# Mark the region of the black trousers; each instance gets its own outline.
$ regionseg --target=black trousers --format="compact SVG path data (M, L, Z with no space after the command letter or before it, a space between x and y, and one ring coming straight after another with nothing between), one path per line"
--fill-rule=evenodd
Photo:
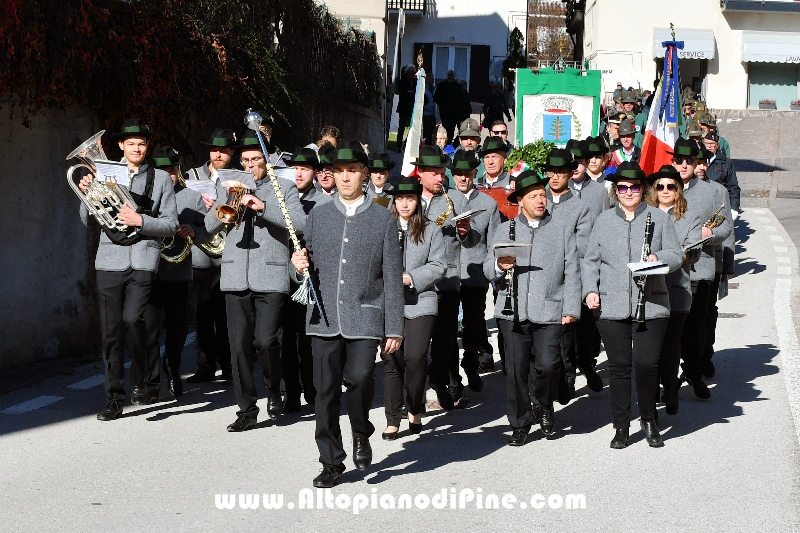
M225 374L231 369L231 356L228 332L225 296L220 290L220 267L213 266L206 269L193 269L193 276L192 289L194 300L197 330L196 335L196 348L198 369L215 372L218 364Z
M448 140L447 138L449 144L452 141L458 133L458 121L456 117L450 116L441 116L442 125L447 132Z
M706 322L706 336L705 347L702 354L703 367L713 358L714 351L715 336L718 317L718 305L717 307L719 285L721 281L721 277L726 274L716 273L714 281L712 283L709 294L709 301Z
M347 455L344 450L339 420L341 404L342 386L343 380L347 388L347 409L353 433L369 437L374 431L374 427L369 420L369 411L374 397L375 387L374 375L375 357L381 341L374 339L346 339L340 336L332 337L312 336L312 349L314 361L314 382L317 392L315 407L316 430L315 437L320 454L320 462L325 465L331 465L341 468Z
M535 397L538 404L548 408L552 406L558 394L558 384L562 369L562 362L560 350L562 324L535 324L527 321L521 322L501 321L511 326L506 356L507 386L507 417L512 428L530 428L531 407L530 384L531 365L534 370L533 382Z
M699 281L693 284L694 288L691 307L684 326L681 341L681 353L683 360L683 369L686 377L693 380L700 379L703 367L703 356L705 349L707 334L707 318L712 281Z
M461 383L461 377L458 371L458 353L456 348L458 328L459 292L438 292L438 314L437 323L432 336L431 345L431 363L429 367L429 375L431 383L441 386L449 385L454 386Z
M267 397L280 397L281 367L281 315L287 295L280 293L260 293L247 291L225 293L228 321L228 328L232 358L232 367L235 397L239 408L236 416L257 417L259 410L256 404L258 397L254 377L254 359L257 358L262 371Z
M124 343L126 331L128 335L131 357L131 366L130 375L133 386L144 386L155 390L160 389L158 352L154 359L147 349L147 329L144 316L151 289L154 273L129 269L122 271L96 271L100 325L105 373L105 392L108 400L124 401L125 396L124 383Z
M681 355L681 338L684 326L688 313L678 312L671 312L663 342L659 362L659 367L660 381L666 390L677 390L680 384L678 377Z
M435 137L434 132L436 124L436 120L435 116L423 115L423 123L422 136L424 140L426 145L431 145L435 144Z
M399 114L398 130L397 135L397 142L396 147L399 149L404 146L404 136L406 128L410 126L411 120L411 113L407 114Z
M506 354L512 351L513 347L510 345L511 331L513 324L513 320L496 319L496 323L498 327L498 350L500 354L502 364L504 369L506 368Z
M384 391L387 425L396 426L400 425L402 407L404 400L409 413L413 415L421 414L424 408L427 371L427 352L432 333L438 317L428 315L405 320L404 327L404 340L400 348L391 354L380 353L384 364Z
M577 355L579 368L583 368L594 367L600 350L600 335L596 323L594 312L585 305L582 305L580 319L575 326L575 347Z
M169 282L153 280L152 287L145 316L148 330L148 349L150 353L149 357L160 358L159 338L162 321L162 309L163 311L163 323L165 331L165 346L163 364L166 373L179 376L181 361L181 356L188 332L188 318L189 282Z
M311 338L305 333L306 306L287 298L284 309L283 334L281 364L287 402L299 402L302 391L308 404L315 403L316 391L313 381L313 359L311 345Z
M629 428L631 413L631 374L634 367L636 372L636 386L640 416L642 420L654 420L659 390L659 358L665 333L668 325L668 318L653 319L643 323L634 322L629 318L625 320L609 320L599 319L597 323L607 355L610 374L610 389L614 429Z
M467 373L477 372L481 355L484 351L488 341L485 316L487 287L480 288L462 285L459 294L463 316L462 320L463 330L462 342L464 351L461 365Z

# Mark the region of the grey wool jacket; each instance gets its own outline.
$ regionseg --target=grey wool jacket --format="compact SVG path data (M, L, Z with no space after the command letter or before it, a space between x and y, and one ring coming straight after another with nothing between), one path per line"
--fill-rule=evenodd
M520 213L516 220L515 241L533 244L528 254L516 258L514 270L514 321L527 321L539 324L560 324L563 316L581 317L581 284L574 230L563 222L555 219L548 213L539 222L538 228L532 228L524 214ZM495 253L489 252L483 264L485 275L493 281L500 279L504 274L497 276ZM508 241L510 220L502 223L494 234L489 249L493 250L494 243ZM494 317L509 320L502 312L506 299L506 287L498 293Z
M458 233L454 225L449 222L452 218L470 209L463 194L454 194L446 193L453 203L454 211L449 214L440 230L443 236L446 249L447 272L444 278L436 284L436 292L459 292L461 281L461 248L471 248L477 245L480 240L479 234L470 223L471 229L463 239ZM426 217L435 225L436 218L448 211L448 204L445 198L445 194L437 194L430 199L426 211Z
M312 185L306 193L300 193L300 201L305 214L308 216L313 208L332 202L332 198L324 193L320 192L317 188ZM296 275L296 271L290 260L287 265L292 290L296 289L299 285ZM303 235L298 235L302 247L305 247L305 240Z
M207 211L204 203L201 194L178 183L174 188L178 215L178 225L189 224L194 229L195 235L192 239L193 243L200 244L206 244L211 238L206 230L204 221ZM156 278L162 281L179 282L192 280L193 258L195 253L205 255L198 247L193 245L189 257L178 263L169 262L161 257ZM179 237L175 236L176 240L180 241ZM164 239L167 244L169 239Z
M142 226L140 231L143 238L131 246L122 246L114 244L102 230L95 260L95 270L110 271L124 271L130 268L134 270L156 272L158 267L163 238L175 235L178 221L174 190L170 176L164 171L155 169L150 211L157 216L142 215ZM144 163L131 178L130 193L140 208L147 208L142 199L146 184L146 179L149 163ZM83 224L88 227L99 228L99 224L90 216L85 204L81 202L79 213Z
M704 224L722 205L728 205L727 191L722 187L717 187L709 182L694 177L685 185L684 196L688 205L688 212L699 217ZM712 229L713 236L709 243L703 246L701 256L692 268L691 273L692 282L713 280L716 270L715 247L725 241L732 231L732 223L730 217L726 215L725 221L719 226Z
M477 231L480 240L471 248L460 247L460 276L462 285L472 287L486 289L489 283L483 272L483 263L487 254L487 244L501 222L500 215L497 202L485 193L473 188L466 195L457 190L453 190L448 193L452 197L460 195L465 197L468 210L479 209L487 210L470 219L470 225Z
M196 269L206 269L215 266L220 266L221 262L221 258L213 259L207 255L196 245L193 245L192 250L192 267ZM207 161L205 164L191 169L183 174L184 180L211 181L208 166L211 163Z
M717 273L731 274L735 273L735 232L733 229L723 242L715 246L715 269ZM722 183L714 181L704 178L703 181L715 187L725 202L725 206L723 213L727 220L731 221L732 228L734 227L729 196L727 190Z
M511 177L509 173L504 170L498 177L496 181L491 184L492 187L509 188L511 185ZM482 175L477 177L475 181L476 185L484 187L488 185L486 171Z
M365 193L368 199L372 200L374 198L381 198L390 196L386 191L391 191L395 188L392 184L387 182L385 186L383 187L381 192L377 192L374 184L370 181L365 188Z
M574 195L589 203L593 212L599 213L611 207L609 192L603 183L592 180L586 173L580 190L575 186L575 181L569 180L569 186Z
M633 220L628 221L620 207L605 211L597 218L581 267L583 298L592 293L598 294L600 299L599 319L624 320L634 315L639 292L627 263L641 262L647 214L650 213L654 224L650 252L667 265L670 272L677 270L684 262L684 255L671 217L659 209L642 202L636 209ZM644 294L645 313L646 319L667 318L670 313L669 298L664 275L652 275L647 277Z
M256 182L255 195L266 205L261 213L245 207L239 227L231 226L225 238L225 246L221 263L220 290L225 291L244 291L289 293L289 271L287 265L289 261L291 248L287 227L270 180L266 176ZM290 218L297 233L302 235L306 222L306 215L299 200L296 185L283 179L280 184ZM217 199L215 205L205 216L206 229L212 236L222 230L224 225L215 215L216 208L227 201L227 192L218 182L217 187Z
M402 281L403 268L396 220L387 209L368 200L358 207L354 216L346 216L345 206L338 198L331 202L314 208L308 216L305 235L312 276L323 315L320 315L316 305L308 305L306 334L324 337L340 336L353 339L381 339L385 337L403 338L404 324L404 293Z
M555 203L552 194L548 189L547 194L547 211L551 214L554 219L562 222L568 227L572 229L576 239L576 246L579 259L583 257L590 237L594 221L600 212L593 212L589 203L582 200L569 191L559 197L557 203Z
M411 276L412 286L404 286L405 301L404 318L411 319L428 315L436 316L438 312L438 299L433 286L444 277L447 269L444 241L441 231L436 225L429 222L426 226L422 242L415 243L408 233L404 233L402 252L403 256L403 270ZM400 227L398 220L398 232Z
M667 285L671 312L689 313L691 307L692 299L692 294L690 276L691 266L697 262L700 257L701 249L695 248L681 267L665 276L665 281ZM703 222L696 214L686 213L678 220L674 220L674 209L670 208L667 213L673 217L675 230L682 247L698 242L702 237L702 226Z

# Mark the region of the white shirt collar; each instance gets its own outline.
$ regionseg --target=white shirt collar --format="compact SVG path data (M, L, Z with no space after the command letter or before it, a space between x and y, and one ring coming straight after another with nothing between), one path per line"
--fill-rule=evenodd
M366 198L363 194L359 199L349 204L345 203L339 199L339 200L345 208L346 216L351 216L355 215L357 208L365 202Z
M576 190L580 191L582 188L584 184L585 178L583 181L577 182L573 180L572 183L572 187Z
M541 220L528 220L528 223L531 228L536 229L539 227L540 221Z
M377 187L373 185L373 187L376 193L382 193L383 187Z
M408 227L408 222L398 218L398 220L403 231L407 231Z
M560 203L560 196L552 195L552 201L555 205L556 204Z

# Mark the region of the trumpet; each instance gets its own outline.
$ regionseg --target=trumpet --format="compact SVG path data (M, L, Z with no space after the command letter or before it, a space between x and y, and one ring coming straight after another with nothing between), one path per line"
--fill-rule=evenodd
M215 211L216 217L222 222L226 224L234 224L238 228L241 222L243 207L241 203L242 197L245 192L245 187L241 186L232 187L229 191L228 197L225 204L218 206Z
M102 147L100 139L106 130L101 130L81 144L67 156L66 160L77 158L83 162L70 167L67 172L67 179L70 186L86 207L89 213L96 219L108 236L115 244L124 245L130 245L138 241L141 237L139 228L133 228L121 223L118 218L119 213L126 204L139 213L139 208L127 189L117 184L113 178L101 182L96 174L96 159L107 159ZM73 179L74 172L80 168L85 168L94 177L85 192L80 189Z
M726 217L721 211L725 208L724 204L705 222L704 226L711 229L715 228L721 225L724 221Z

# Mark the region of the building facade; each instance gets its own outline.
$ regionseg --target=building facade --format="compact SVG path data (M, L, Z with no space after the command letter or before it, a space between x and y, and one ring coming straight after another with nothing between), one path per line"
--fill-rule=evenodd
M643 3L635 0L586 0L583 15L583 57L588 60L591 68L603 71L603 90L607 93L613 91L618 81L625 87L652 89L654 81L663 69L663 40L671 40L670 23L674 23L676 40L685 42L684 49L679 51L681 80L682 86L688 85L705 99L709 107L716 109L735 109L758 108L761 100L775 100L778 109L787 109L800 95L800 3L787 0L676 0Z

